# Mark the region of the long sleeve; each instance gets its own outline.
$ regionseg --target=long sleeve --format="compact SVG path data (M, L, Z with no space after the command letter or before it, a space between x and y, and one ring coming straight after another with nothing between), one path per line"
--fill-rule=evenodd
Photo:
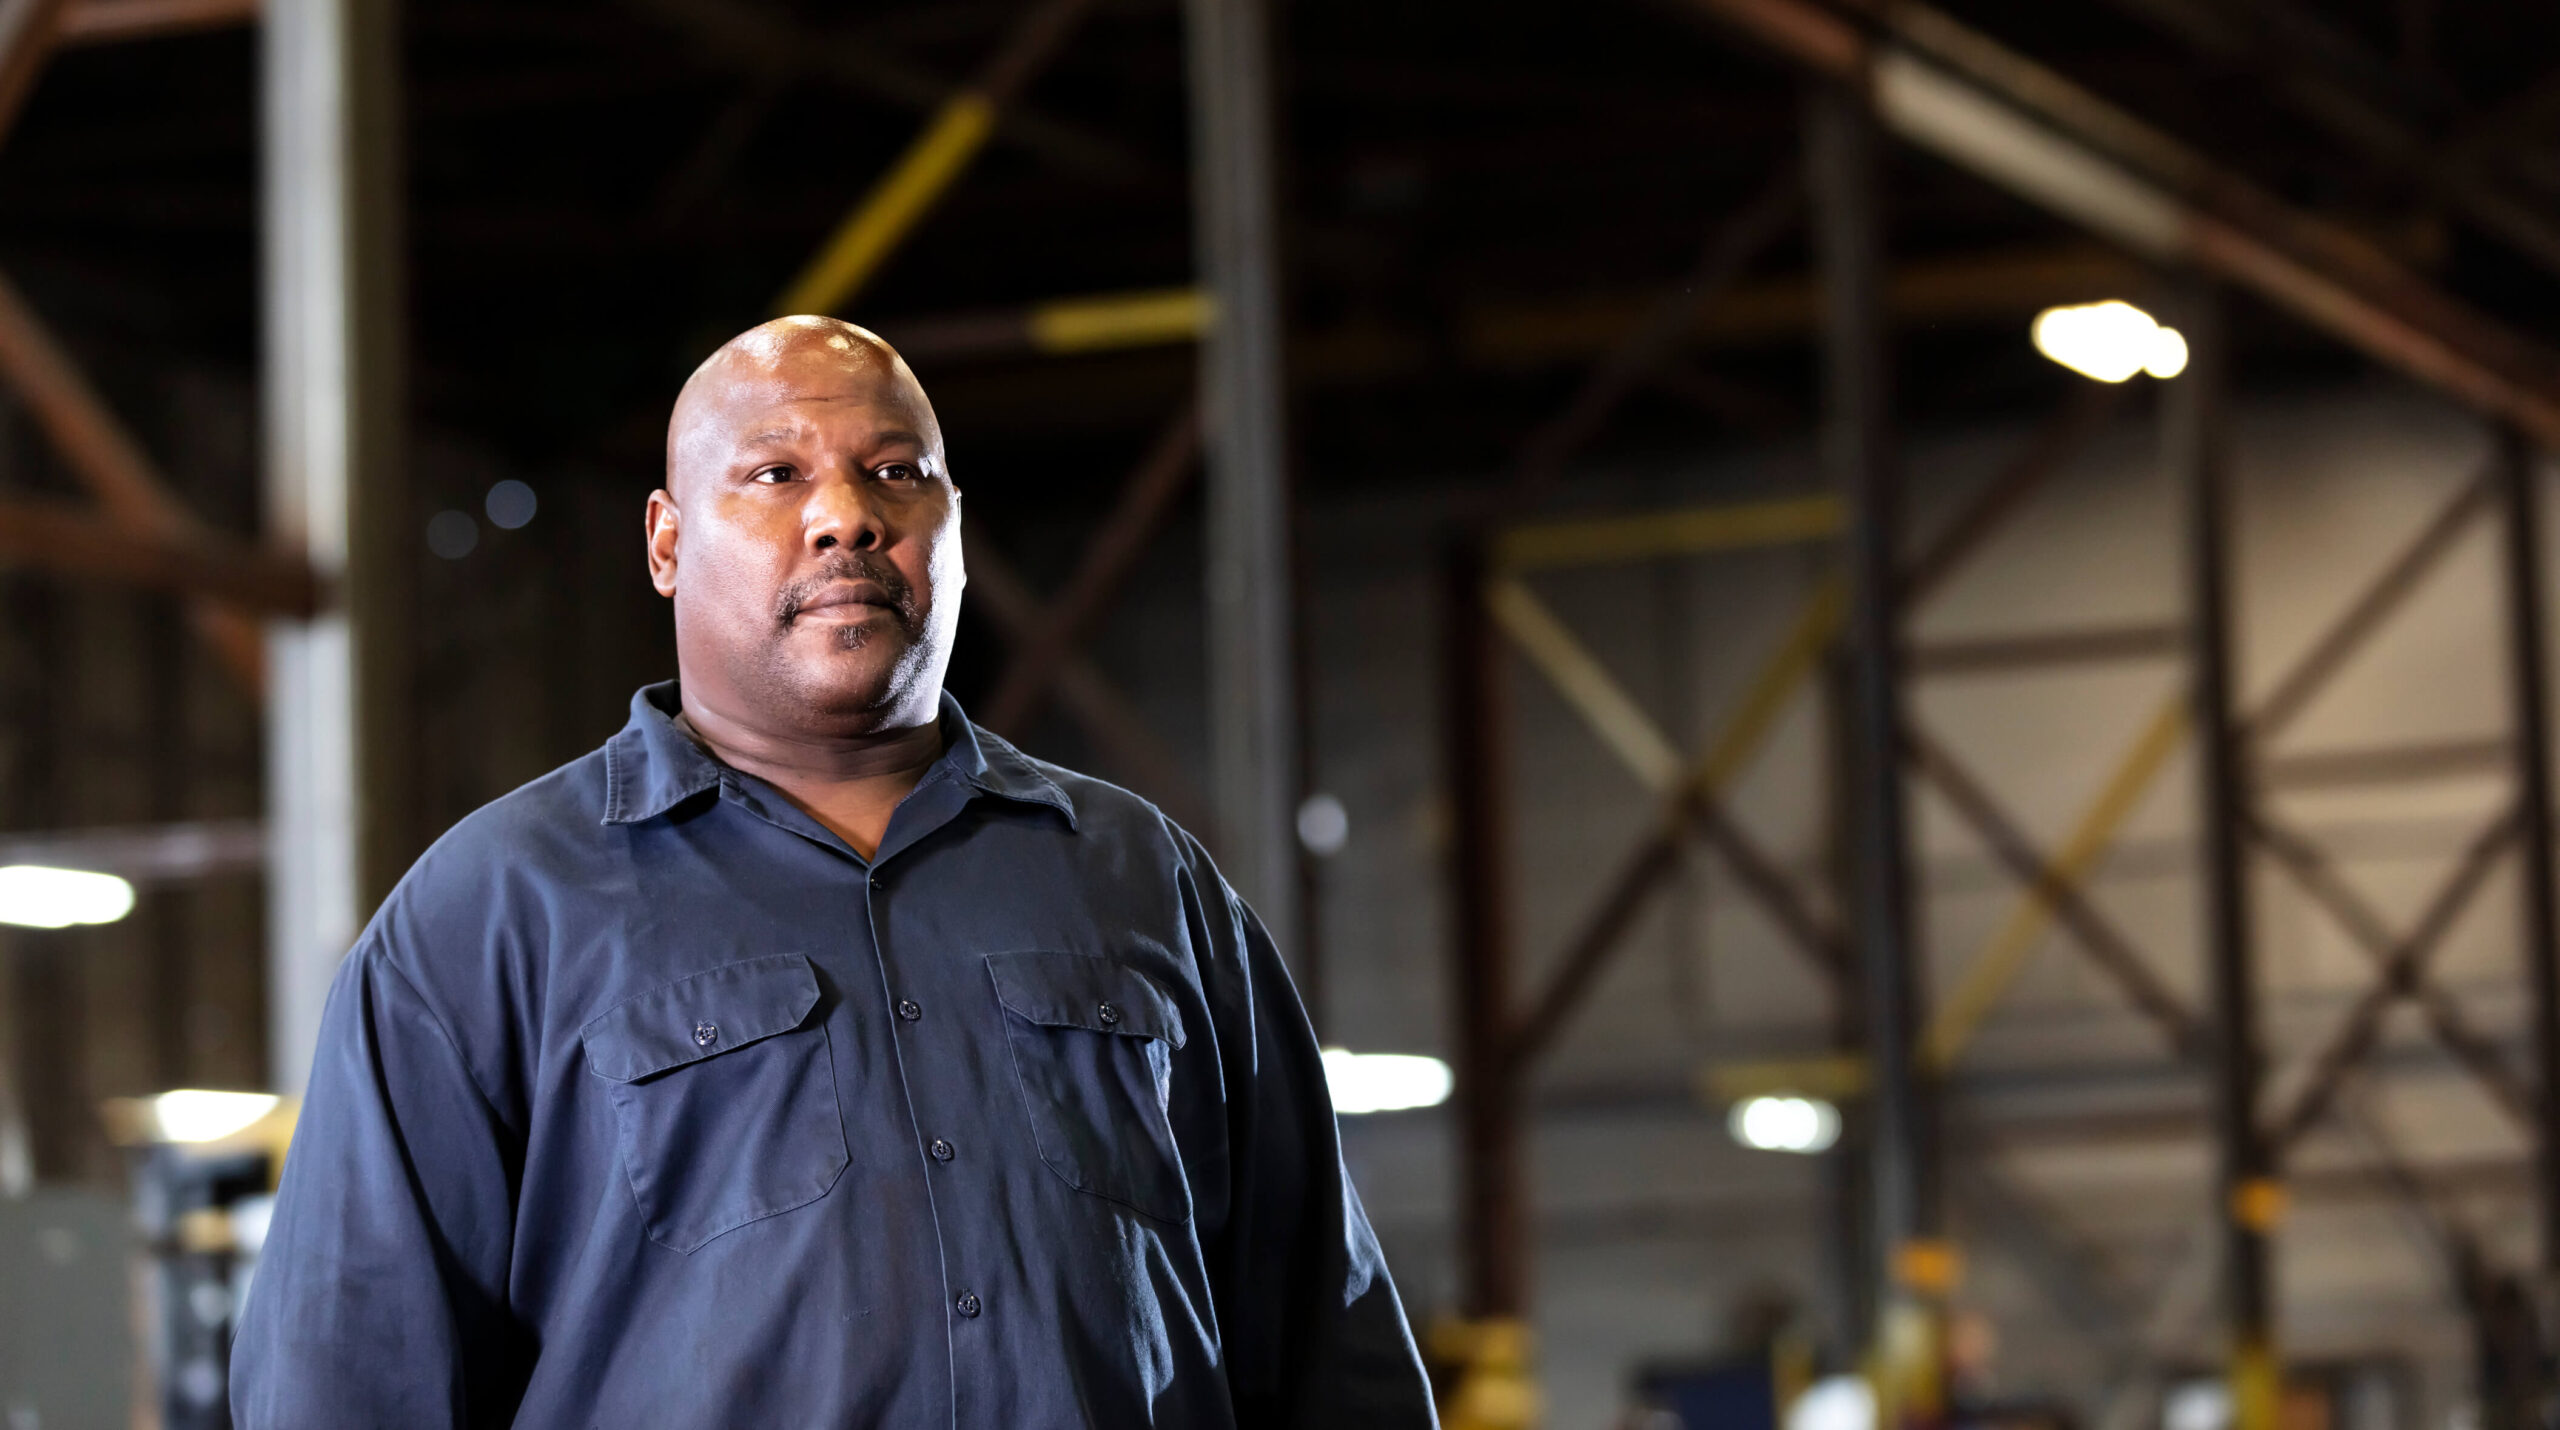
M1210 875L1209 882L1225 898L1210 903L1207 932L1229 971L1219 1009L1227 1080L1231 1201L1223 1238L1226 1294L1218 1311L1227 1334L1238 1424L1246 1430L1310 1430L1354 1425L1389 1430L1437 1425L1428 1381L1373 1231L1344 1166L1319 1048L1279 955L1258 918Z
M521 1138L497 1117L437 1014L375 944L367 942L345 961L329 997L313 1071L265 1247L246 1302L233 1358L233 1419L245 1430L300 1430L342 1425L398 1430L504 1424L520 1391L530 1355L504 1309Z

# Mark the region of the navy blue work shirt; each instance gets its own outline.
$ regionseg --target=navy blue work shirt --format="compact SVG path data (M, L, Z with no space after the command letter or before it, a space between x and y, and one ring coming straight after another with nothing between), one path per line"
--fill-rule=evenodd
M635 695L630 723L601 749L474 813L424 855L373 919L335 980L307 1096L233 1355L235 1417L244 1430L457 1426L638 1427L1430 1427L1425 1376L1370 1226L1344 1171L1316 1044L1272 943L1193 839L1135 795L1024 756L942 702L944 753L900 806L868 862L765 783L721 764L684 736L671 683Z

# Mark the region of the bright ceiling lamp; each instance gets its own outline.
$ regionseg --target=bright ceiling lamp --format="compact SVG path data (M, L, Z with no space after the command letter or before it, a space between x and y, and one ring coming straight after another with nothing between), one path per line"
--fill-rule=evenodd
M2036 349L2050 359L2085 376L2108 383L2121 383L2140 371L2161 379L2174 378L2186 368L2189 354L2185 339L2174 329L2165 327L2141 309L2117 299L2103 302L2045 309L2034 321L2030 333Z
M1837 1140L1841 1126L1837 1109L1827 1101L1799 1096L1759 1096L1736 1103L1728 1117L1728 1129L1738 1144L1755 1149L1807 1154L1828 1150Z
M33 865L0 866L0 922L27 927L50 928L111 923L123 918L134 908L134 890L127 880L110 874Z
M1333 1104L1338 1114L1351 1115L1432 1107L1447 1100L1454 1084L1450 1067L1440 1059L1421 1055L1357 1053L1339 1047L1323 1049L1322 1059Z
M250 1127L276 1108L280 1099L272 1094L183 1089L165 1092L141 1101L146 1102L156 1140L175 1143L202 1143L222 1140Z

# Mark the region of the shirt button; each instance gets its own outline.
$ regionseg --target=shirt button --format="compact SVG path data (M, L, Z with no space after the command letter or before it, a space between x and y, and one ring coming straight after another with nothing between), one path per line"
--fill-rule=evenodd
M953 1160L956 1155L956 1149L952 1143L944 1139L936 1138L930 1145L931 1154L937 1160L947 1163Z
M955 1300L955 1309L963 1318L975 1318L980 1314L982 1307L979 1297L973 1293L964 1291Z
M705 1021L696 1024L692 1031L692 1039L699 1047L707 1049L713 1046L718 1040L719 1032L715 1024Z
M920 1020L923 1010L918 1003L910 999L901 999L896 1006L897 1015L903 1020L913 1022Z
M1097 1007L1097 1017L1105 1029L1116 1027L1121 1019L1121 1011L1113 1003L1103 1002Z

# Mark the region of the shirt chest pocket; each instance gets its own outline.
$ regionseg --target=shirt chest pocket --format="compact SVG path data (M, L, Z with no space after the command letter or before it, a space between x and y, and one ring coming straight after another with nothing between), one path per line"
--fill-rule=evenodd
M591 1072L609 1083L622 1163L651 1240L684 1254L739 1226L814 1202L827 1194L849 1163L825 1022L809 1019L820 993L807 958L794 953L727 964L631 998L584 1025L582 1036Z
M1172 1052L1185 1042L1179 1011L1159 984L1133 968L1099 957L1047 952L993 954L986 958L1033 1135L1043 1162L1070 1186L1166 1222L1188 1220L1191 1200L1168 1116Z

